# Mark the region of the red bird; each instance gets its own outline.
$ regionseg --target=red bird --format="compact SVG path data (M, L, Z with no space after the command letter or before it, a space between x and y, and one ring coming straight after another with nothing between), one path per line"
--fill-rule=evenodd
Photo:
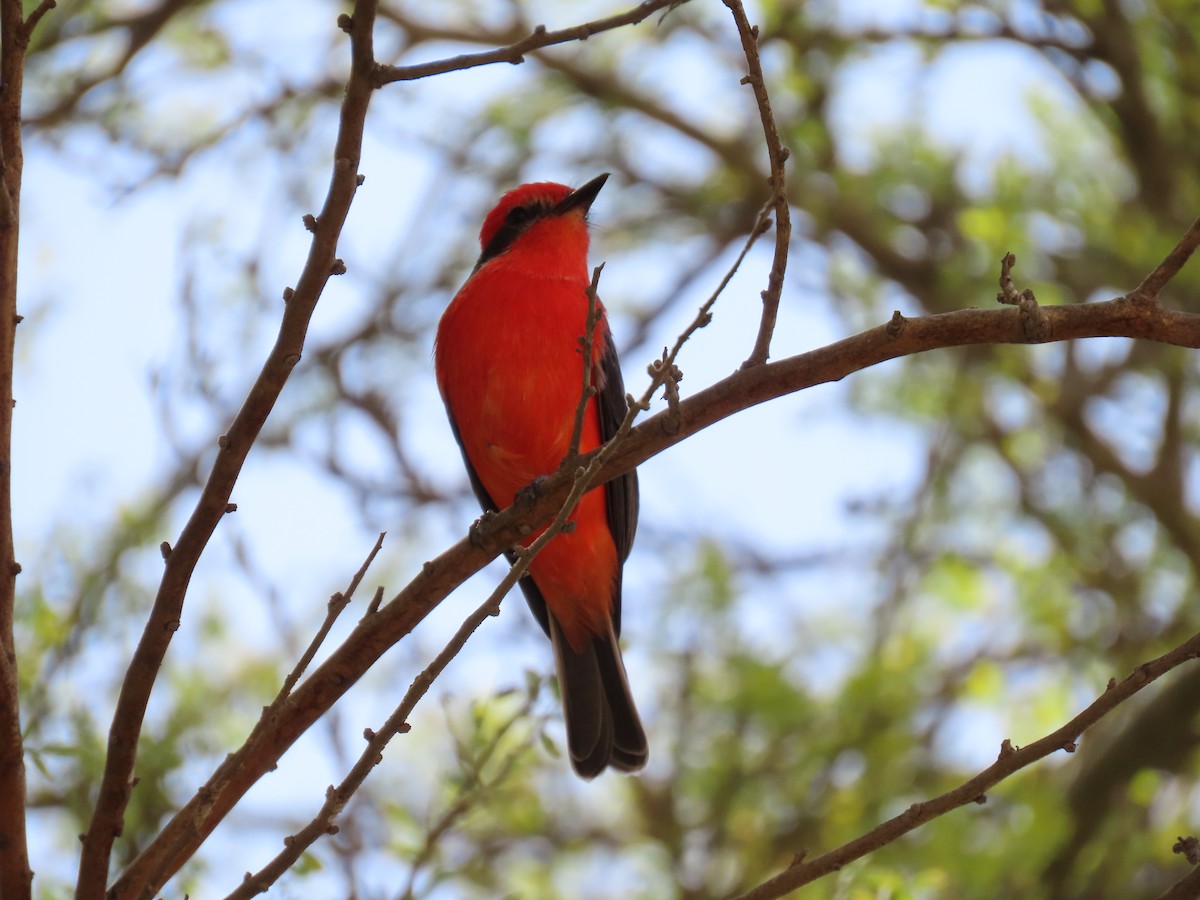
M525 184L505 194L485 219L480 234L482 253L473 271L446 309L437 330L435 360L438 385L475 492L485 510L497 511L511 505L517 493L538 478L555 472L568 452L584 375L581 344L588 312L588 210L607 178L605 173L576 190L554 182ZM649 756L646 738L628 684L619 646L622 571L636 531L638 496L636 474L631 472L585 494L571 515L575 530L556 536L534 559L520 585L531 610L551 640L556 657L571 763L581 778L592 779L608 766L623 771L641 770ZM600 304L589 363L596 394L587 405L579 450L586 454L614 435L627 410L622 376L604 310Z

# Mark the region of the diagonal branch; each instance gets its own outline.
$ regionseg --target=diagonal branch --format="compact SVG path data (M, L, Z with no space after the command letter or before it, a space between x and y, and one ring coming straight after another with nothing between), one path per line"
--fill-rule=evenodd
M1192 900L1200 895L1200 866L1192 869L1183 877L1156 898L1156 900Z
M265 891L297 862L302 854L323 835L337 832L335 821L356 791L361 787L372 769L382 761L382 753L393 737L408 732L408 718L436 680L487 618L498 615L501 601L525 574L536 555L555 537L564 531L579 500L590 488L603 455L596 454L592 465L577 472L572 488L549 527L528 547L520 550L513 565L485 601L471 613L431 663L417 676L401 701L379 731L367 731L367 746L342 782L327 791L325 803L315 817L302 830L284 840L285 848L260 871L245 878L242 885L228 896L227 900L245 900Z
M247 874L241 885L227 896L227 900L243 900L264 892L294 865L305 851L323 835L336 833L338 829L334 823L355 792L360 788L373 768L381 762L383 752L392 738L409 730L408 719L417 704L437 678L486 618L498 614L500 601L516 582L518 577L512 577L513 568L488 599L467 617L445 647L415 679L397 707L378 731L365 730L367 745L340 784L327 790L324 804L310 822L293 835L284 839L284 848L265 866L256 873Z
M1197 218L1163 261L1147 276L1129 296L1134 299L1146 301L1157 300L1160 292L1177 274L1200 245L1200 218Z
M184 599L194 569L222 517L227 513L230 496L247 456L301 354L309 322L326 283L341 263L335 256L339 236L357 187L363 128L373 85L372 34L375 0L357 0L350 29L353 63L344 101L329 191L315 230L307 261L295 290L289 293L277 340L237 416L219 442L220 450L194 511L169 555L154 604L122 685L110 730L105 767L93 816L83 840L77 888L81 900L99 900L103 897L113 841L122 833L124 812L131 792L138 739L151 692L172 636L180 625Z
M114 900L141 895L145 886L179 869L254 783L275 766L280 756L352 686L392 646L405 636L462 582L560 511L575 483L575 471L560 471L542 481L535 497L498 513L488 524L432 560L389 603L357 625L340 646L296 688L279 711L277 721L217 792L197 795L184 806L120 877L110 895ZM881 362L936 349L978 344L1033 344L1016 309L967 309L910 320L898 314L888 323L818 349L791 358L741 370L649 418L579 461L588 470L600 460L587 482L591 487L613 479L705 428L756 404L817 385L836 381ZM1103 336L1123 336L1200 349L1200 316L1120 297L1106 302L1044 308L1045 326L1036 343Z
M1122 703L1169 671L1200 655L1200 634L1196 634L1162 656L1139 666L1119 684L1112 678L1105 692L1075 717L1053 732L1024 747L1015 748L1006 738L995 763L950 791L924 802L915 804L900 814L836 849L810 860L799 858L783 872L741 896L736 900L766 900L781 897L874 851L935 818L964 805L986 802L986 791L1010 775L1059 750L1074 752L1078 738L1090 727Z
M20 33L22 41L27 45L31 37L34 30L41 19L50 11L56 7L56 0L41 0L37 7L32 10L24 22Z
M328 602L326 617L300 658L286 678L275 700L264 712L264 717L268 719L275 709L284 702L309 666L327 637L337 619L349 604L372 562L381 550L385 534L381 532L364 561L351 579L346 591L334 594Z

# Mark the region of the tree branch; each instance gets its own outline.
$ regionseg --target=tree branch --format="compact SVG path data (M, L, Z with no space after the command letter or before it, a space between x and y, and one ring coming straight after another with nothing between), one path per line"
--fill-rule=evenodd
M1192 900L1200 895L1200 866L1197 866L1189 854L1189 861L1194 867L1179 880L1158 896L1157 900ZM1189 840L1181 838L1174 849L1180 853L1180 845ZM1194 842L1195 838L1189 839Z
M977 775L942 795L914 805L868 832L834 850L810 860L800 858L783 872L740 897L736 900L767 900L783 896L885 845L946 812L968 804L986 802L986 791L1010 775L1059 750L1074 752L1077 739L1090 727L1122 703L1167 672L1200 655L1200 632L1162 656L1139 666L1120 683L1111 679L1104 694L1063 726L1031 744L1017 749L1006 739L1002 744L997 761Z
M393 645L410 632L441 600L473 574L561 510L576 482L574 472L560 471L541 482L536 497L494 515L487 525L425 564L419 574L374 616L356 626L341 645L288 697L275 723L215 794L202 793L188 802L120 877L110 895L113 899L140 896L145 885L179 869L250 787L276 764L281 755ZM897 312L891 322L804 354L739 371L642 422L623 437L580 459L587 468L603 456L588 486L606 482L703 429L742 410L777 397L842 378L885 361L935 349L978 344L1031 344L1017 309L970 309L907 320ZM1140 338L1200 349L1200 316L1120 297L1106 302L1043 308L1046 326L1037 343L1106 336Z
M375 0L357 0L351 29L352 69L343 103L330 186L301 277L286 306L277 340L239 413L219 442L220 449L197 505L170 554L154 605L124 679L110 730L105 767L93 816L83 842L77 887L80 900L102 900L112 845L123 829L123 817L131 789L138 739L152 688L174 632L179 628L185 594L195 566L228 506L228 502L247 455L302 353L308 323L328 279L337 269L336 249L340 233L356 190L365 116L373 88L372 34Z
M758 334L750 356L742 365L746 367L760 365L769 359L770 342L774 331L787 265L791 232L790 211L787 193L785 164L790 152L782 143L772 110L758 49L759 28L749 23L741 0L724 0L734 17L750 73L742 79L753 89L761 121L770 164L769 182L776 219L776 239L772 266L768 279L768 286L761 296L763 307Z
M21 319L17 312L19 217L23 167L21 108L25 61L26 33L21 0L0 0L0 897L22 900L31 896L32 873L29 867L25 819L26 785L20 711L19 683L14 636L16 577L21 569L15 558L12 512L12 429L15 400L13 384L16 328Z
M459 56L411 66L379 66L376 77L377 87L394 82L420 79L435 75L503 62L514 64L522 64L526 53L558 44L586 40L594 34L624 26L638 24L660 9L676 7L687 0L644 0L646 1L621 14L550 32L542 25L536 26L528 36L506 46L487 51Z
M314 658L341 613L348 605L370 566L381 549L385 534L381 533L359 569L354 575L346 591L335 594L329 600L325 619L296 664L286 678L272 707L282 703L290 693Z
M37 24L48 12L56 7L56 0L42 0L39 4L29 15L23 24L21 35L23 42L27 45Z
M598 281L605 264L601 263L594 268L591 282L586 291L588 305L585 320L584 334L578 339L582 358L582 369L580 398L577 404L567 453L562 464L570 463L578 454L588 405L597 392L593 382L593 351L595 332L599 317Z
M257 873L247 874L242 884L227 896L227 900L244 900L264 892L295 864L304 852L323 835L336 833L338 829L334 823L347 803L362 785L372 769L381 762L383 752L392 738L409 730L408 719L420 699L485 619L498 613L500 601L520 577L512 577L513 569L502 581L485 602L467 617L451 639L428 666L416 677L400 703L378 731L366 730L364 734L368 744L339 786L330 786L326 793L326 800L315 817L300 831L284 839L284 849Z
M603 459L604 450L614 446L623 436L619 433L592 458L592 465L576 471L572 487L550 526L526 548L521 549L509 570L489 596L460 626L444 648L414 681L398 706L378 732L367 731L367 746L342 783L328 789L326 800L318 814L298 833L285 839L285 848L260 872L247 876L241 887L230 894L228 900L244 900L265 891L298 861L303 852L323 835L336 833L335 820L375 766L381 762L384 749L393 737L409 730L408 719L417 704L486 618L498 615L501 601L526 573L534 558L554 538L566 530L577 503L590 488ZM601 267L597 267L592 284L593 311L595 307L594 289ZM218 786L205 785L205 792L212 793ZM626 425L635 413L631 410L626 420Z
M1157 300L1161 291L1175 276L1182 268L1200 244L1200 218L1197 218L1162 262L1128 295L1133 299L1144 301Z

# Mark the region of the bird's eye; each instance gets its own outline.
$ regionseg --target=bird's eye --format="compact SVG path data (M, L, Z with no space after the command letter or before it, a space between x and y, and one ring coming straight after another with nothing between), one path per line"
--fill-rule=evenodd
M523 225L532 219L535 215L535 211L534 207L527 205L515 207L509 211L506 217L506 223L510 225Z

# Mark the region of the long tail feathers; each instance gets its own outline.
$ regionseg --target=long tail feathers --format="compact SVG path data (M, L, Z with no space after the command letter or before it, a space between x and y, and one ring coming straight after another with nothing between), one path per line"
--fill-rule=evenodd
M606 635L592 638L581 653L574 652L554 617L550 614L549 621L563 703L569 753L573 768L580 777L591 780L609 766L621 771L631 772L643 769L648 757L648 744L629 687L617 639L611 627Z

